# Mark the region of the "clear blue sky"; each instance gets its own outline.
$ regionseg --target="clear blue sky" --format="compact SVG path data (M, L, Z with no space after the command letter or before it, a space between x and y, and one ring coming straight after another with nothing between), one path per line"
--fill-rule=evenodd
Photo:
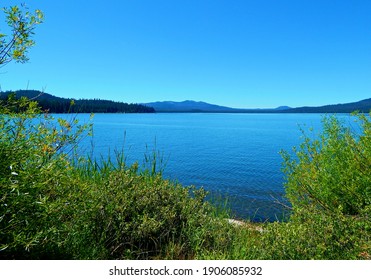
M181 101L188 99L239 108L268 108L282 105L295 106L308 105L312 106L355 101L371 97L371 0L365 0L197 0L119 0L115 1L73 0L56 1L35 0L1 1L2 6L26 1L30 8L43 10L46 21L36 29L35 39L37 44L29 53L30 61L26 64L10 64L0 69L0 84L3 90L14 90L24 88L43 90L57 96L75 98L98 98L135 103L170 100ZM2 15L0 28L5 25Z

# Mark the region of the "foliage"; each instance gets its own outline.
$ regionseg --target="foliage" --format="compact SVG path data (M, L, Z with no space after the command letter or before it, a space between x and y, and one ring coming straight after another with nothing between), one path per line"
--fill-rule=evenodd
M351 259L356 258L371 258L371 252L371 119L371 115L355 114L356 127L347 126L334 116L323 118L323 132L317 137L313 139L304 134L304 140L299 149L294 149L296 157L292 157L287 153L283 153L285 164L284 171L287 177L286 186L287 196L293 207L292 216L288 224L282 224L272 227L274 233L270 235L278 245L284 241L294 247L287 247L286 252L291 249L290 253L275 255L279 258Z
M51 116L41 113L36 102L25 99L16 100L11 94L5 104L1 104L0 121L0 241L0 251L11 252L16 255L21 251L32 252L32 247L43 248L35 251L41 254L49 248L52 243L59 242L53 235L60 232L59 213L54 211L52 205L61 199L58 195L58 188L67 177L69 164L67 153L72 149L85 133L87 125L78 125L77 120L68 121L64 120L54 120Z
M220 240L215 232L204 231L204 227L208 227L213 224L211 213L213 209L208 203L204 202L205 192L191 187L184 187L163 179L160 173L152 173L147 170L139 171L137 163L127 168L122 161L122 157L118 156L119 162L108 161L99 166L96 162L88 161L78 169L78 177L90 186L90 200L84 200L81 205L81 209L86 209L76 217L82 222L76 224L77 242L72 242L80 253L82 258L144 259L153 258L193 258L199 248L197 246L200 241L210 250Z
M11 34L7 36L6 34L0 32L0 67L8 63L13 60L17 62L25 63L28 60L27 53L30 47L34 46L35 42L31 39L34 34L34 30L37 25L43 22L44 17L42 12L36 9L34 13L30 13L25 5L20 6L14 6L7 8L3 8L4 12L6 16L6 22L9 28Z
M286 189L288 197L294 208L303 208L317 210L327 211L331 213L340 213L346 215L362 215L370 211L371 201L371 121L366 115L358 115L358 121L360 124L362 132L360 136L354 129L353 131L348 127L344 127L336 117L324 118L323 129L323 133L317 139L313 140L306 136L301 146L296 152L297 159L293 159L286 153L284 153L285 165L285 173L287 177Z
M294 213L288 223L273 223L267 225L265 234L262 235L259 253L259 258L266 259L325 259L368 259L371 257L370 230L370 221L363 217L349 217L338 213L310 212L302 209Z

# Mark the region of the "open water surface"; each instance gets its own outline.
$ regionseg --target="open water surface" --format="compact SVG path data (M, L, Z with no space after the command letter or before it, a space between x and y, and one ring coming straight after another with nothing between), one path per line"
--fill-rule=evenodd
M253 220L273 220L282 218L283 209L277 201L285 203L284 196L284 175L281 170L282 164L281 150L292 151L292 146L300 146L302 133L300 127L312 135L320 131L322 115L318 114L227 114L187 113L164 114L96 114L93 119L94 127L94 137L83 143L87 150L94 146L94 155L101 155L105 157L116 149L124 151L129 165L134 162L143 163L146 155L151 156L154 151L158 151L162 157L157 159L158 163L162 162L165 177L179 182L184 185L194 185L205 189L210 192L212 197L218 197L222 202L228 199L229 206L236 218L249 218ZM88 115L82 114L78 117L83 120L88 120ZM310 132L308 128L313 128L315 132Z

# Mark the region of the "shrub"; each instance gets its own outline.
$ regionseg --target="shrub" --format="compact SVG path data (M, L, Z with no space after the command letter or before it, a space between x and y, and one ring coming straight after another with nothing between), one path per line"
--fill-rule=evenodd
M289 223L272 226L270 233L275 232L275 234L269 236L281 249L281 254L277 255L273 254L279 258L316 258L333 259L369 258L371 254L371 221L370 217L371 211L371 123L370 116L355 114L358 127L354 129L346 126L336 117L325 117L323 121L323 132L314 140L305 135L304 140L299 149L294 149L296 157L292 157L287 153L283 153L285 166L287 196L292 206L292 216ZM281 247L285 244L286 250ZM291 244L287 248L286 244Z
M0 250L0 257L13 258L25 258L47 254L51 256L55 254L61 240L59 238L63 230L63 224L59 222L61 213L55 210L55 205L61 202L61 189L67 184L69 160L65 149L70 149L77 143L87 129L87 125L79 126L75 120L72 124L63 120L56 121L50 116L41 112L36 103L23 98L16 100L12 94L6 101L1 104L0 121Z
M312 140L308 137L305 137L304 142L296 152L297 159L293 159L286 153L284 154L285 164L285 173L287 177L286 188L287 195L294 208L310 207L325 210L332 212L338 212L348 215L358 215L368 210L371 204L371 123L369 117L362 115L358 115L358 120L361 124L362 134L358 135L356 131L344 126L338 119L334 117L324 118L323 127L323 132L318 139Z
M78 177L89 185L89 192L81 202L78 210L75 214L79 221L76 225L78 236L75 243L80 249L81 254L85 250L83 258L92 258L96 253L98 258L146 258L153 257L159 254L168 241L174 238L179 242L183 237L183 230L191 220L199 220L199 213L204 211L206 206L203 202L204 193L194 190L194 198L190 199L189 190L162 179L160 175L151 175L147 173L139 173L137 165L120 169L113 162L108 166L106 161L104 168L97 168L96 163L86 162L84 167L76 171Z

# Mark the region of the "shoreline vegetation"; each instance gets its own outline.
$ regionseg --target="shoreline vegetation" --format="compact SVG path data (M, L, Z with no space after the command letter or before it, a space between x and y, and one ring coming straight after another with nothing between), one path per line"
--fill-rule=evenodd
M78 155L75 151L81 139L92 135L92 123L79 124L77 119L55 119L40 108L36 101L11 95L0 103L0 259L224 259L371 259L371 114L356 114L356 124L360 129L358 133L346 126L334 116L323 118L323 133L316 139L309 138L303 130L303 143L294 149L295 157L283 151L286 195L291 204L290 216L284 221L257 223L235 220L229 213L228 209L219 208L207 199L207 193L202 189L186 186L164 179L156 163L156 153L148 157L148 166L126 165L123 153L119 152L104 161Z

